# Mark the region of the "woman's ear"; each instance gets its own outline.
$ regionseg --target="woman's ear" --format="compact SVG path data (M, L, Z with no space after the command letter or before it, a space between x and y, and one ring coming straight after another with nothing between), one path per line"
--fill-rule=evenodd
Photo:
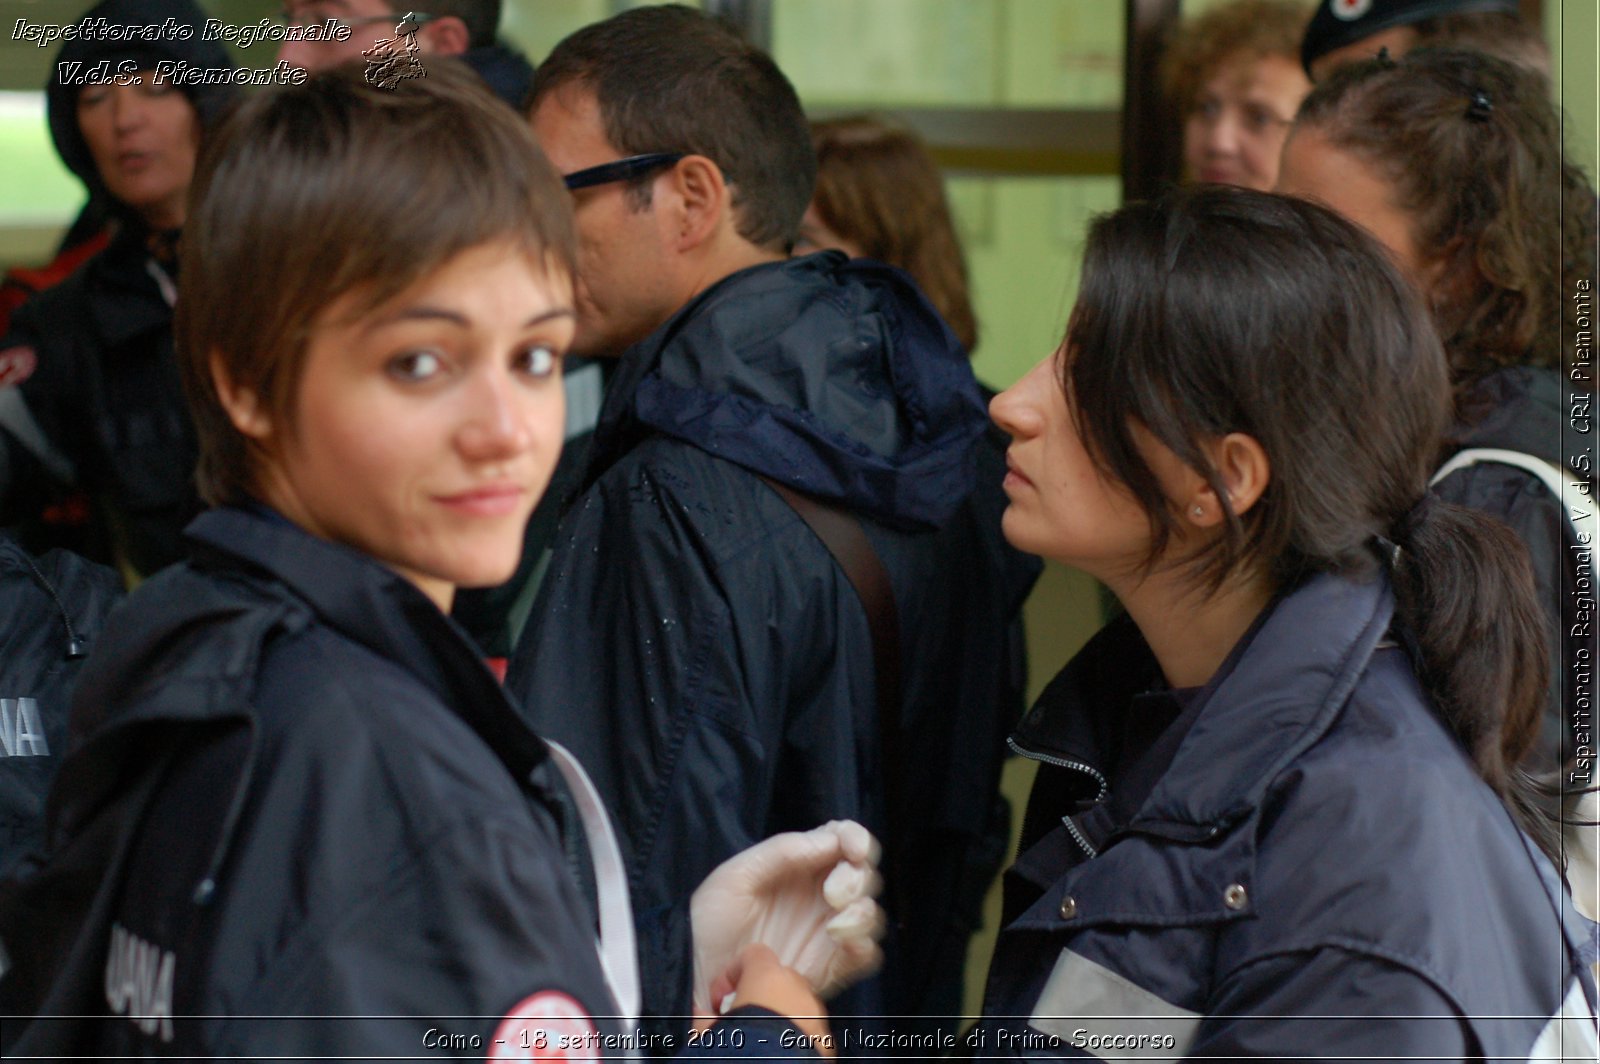
M220 402L235 428L244 436L259 443L270 437L272 433L271 420L257 392L253 389L235 384L219 351L213 351L208 360L212 381Z
M1257 503L1270 482L1271 474L1270 462L1263 447L1254 437L1235 431L1213 441L1205 448L1227 494L1227 501L1235 515L1241 516ZM1208 527L1225 522L1223 507L1212 487L1203 480L1199 480L1185 506L1185 516L1197 527Z

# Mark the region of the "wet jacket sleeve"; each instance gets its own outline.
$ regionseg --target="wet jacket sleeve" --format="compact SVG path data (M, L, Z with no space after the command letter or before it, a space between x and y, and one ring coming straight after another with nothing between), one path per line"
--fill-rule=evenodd
M851 594L825 550L781 499L741 470L681 448L670 454L650 453L616 466L586 495L564 524L534 615L511 664L507 687L530 715L537 731L566 745L584 765L610 806L624 847L642 940L665 952L644 957L646 1011L681 1012L688 995L686 921L674 913L715 865L767 835L840 817L863 818L858 740L871 721L857 721L853 705L871 705L871 649L864 617L853 618L861 632L840 634L838 593Z
M396 858L383 873L383 886L317 925L299 927L295 938L230 1010L234 1014L206 1039L219 1057L261 1058L281 1055L418 1057L469 1044L488 1051L498 1037L511 1044L546 1020L548 1028L580 1039L588 1029L602 1034L619 1032L610 995L599 978L595 955L594 941L553 840L529 832L526 821L477 817L457 819Z
M1251 964L1227 977L1217 990L1188 1053L1190 1057L1257 1058L1298 1060L1314 1053L1319 1060L1428 1059L1461 1060L1481 1053L1466 1021L1424 977L1408 969L1365 954L1327 946L1313 951L1280 955Z

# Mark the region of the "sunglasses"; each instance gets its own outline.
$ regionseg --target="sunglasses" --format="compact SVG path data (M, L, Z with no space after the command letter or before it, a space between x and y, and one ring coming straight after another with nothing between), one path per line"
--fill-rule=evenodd
M572 191L636 178L655 170L674 165L688 153L649 153L628 157L604 164L579 170L564 176L563 180L568 190Z

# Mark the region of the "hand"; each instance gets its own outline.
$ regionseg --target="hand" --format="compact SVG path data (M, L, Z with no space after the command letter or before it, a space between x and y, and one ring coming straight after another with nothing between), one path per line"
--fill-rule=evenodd
M724 1013L742 1006L755 1005L786 1017L811 1040L811 1046L826 1058L833 1058L835 1053L827 1021L826 1008L814 993L808 979L783 965L767 946L756 944L748 947L736 962L712 982L711 993Z
M882 885L876 867L880 848L869 832L852 821L833 821L809 832L779 834L740 852L713 871L691 897L690 911L695 957L694 1005L698 1011L708 1011L718 999L711 994L709 980L737 964L748 946L757 942L770 948L780 962L806 978L814 991L826 998L875 970L882 960L877 943L885 924L882 910L873 899Z

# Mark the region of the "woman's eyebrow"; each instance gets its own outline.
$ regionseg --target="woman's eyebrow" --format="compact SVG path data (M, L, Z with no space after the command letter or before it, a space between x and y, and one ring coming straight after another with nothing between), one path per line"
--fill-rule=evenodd
M429 320L439 320L448 322L462 328L470 328L471 322L468 316L458 311L425 305L418 305L405 308L383 316L372 322L368 328L377 328L404 321ZM557 307L538 313L523 323L525 329L556 318L575 317L575 311L570 307Z

